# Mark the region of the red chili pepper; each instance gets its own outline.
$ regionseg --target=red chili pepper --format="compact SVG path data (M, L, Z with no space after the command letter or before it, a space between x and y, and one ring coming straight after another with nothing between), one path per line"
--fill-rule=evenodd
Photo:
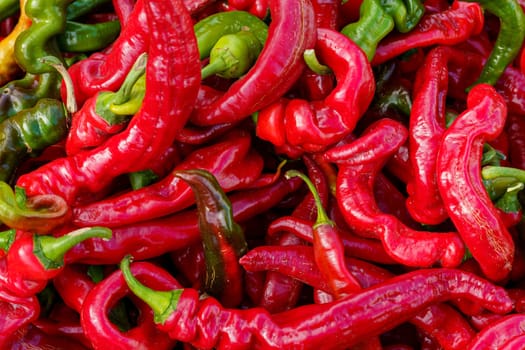
M505 316L484 328L477 334L469 345L469 349L475 350L488 349L501 349L510 341L518 337L523 338L524 335L523 330L525 326L525 315L519 314L514 314Z
M249 116L260 109L275 101L295 83L305 66L302 59L304 50L313 47L316 35L314 13L311 3L305 0L293 1L281 1L273 0L269 2L272 21L269 26L268 39L256 62L246 75L237 81L217 100L201 109L194 109L190 120L197 125L209 125L236 122Z
M190 15L179 1L172 2L154 1L146 6L150 27L150 40L164 45L149 45L146 73L146 83L148 87L143 102L143 106L130 122L125 130L111 138L100 147L70 157L57 159L30 173L22 175L18 180L18 186L25 188L29 196L44 193L54 193L62 197L69 203L75 203L82 193L96 193L110 184L117 175L142 169L153 158L171 146L177 133L186 122L197 94L200 78L199 56ZM177 54L182 50L184 55Z
M73 222L80 226L88 226L97 225L111 227L123 225L168 215L185 208L194 203L194 199L190 186L181 179L175 176L176 171L198 168L212 172L219 182L224 191L239 189L253 182L260 176L263 166L263 161L259 154L251 148L251 137L247 132L239 131L227 135L216 143L209 146L200 148L188 156L173 169L172 173L153 184L133 191L129 191L85 206L79 206L73 209Z
M122 333L108 318L109 312L118 301L130 294L121 272L117 270L97 284L89 293L84 301L81 311L81 324L94 349L106 349L111 348L117 350L142 349L172 349L175 344L165 333L157 329L153 321L153 315L146 305L139 300L135 300L134 304L140 311L140 317L136 326ZM134 272L146 285L163 290L168 290L182 286L169 274L164 270L150 263L138 262L134 267Z
M77 312L80 312L85 299L88 294L94 287L96 283L87 273L85 266L77 264L66 264L62 270L57 276L53 278L52 283L63 301L66 305Z
M350 228L357 234L367 237L377 238L381 240L387 253L395 260L409 266L430 266L439 262L444 266L451 267L459 265L463 258L464 252L464 245L456 232L441 233L417 231L405 225L394 216L381 212L374 197L373 189L376 176L386 161L405 140L408 133L402 124L388 119L382 119L369 127L362 136L352 143L331 149L325 153L327 159L337 163L339 167L337 190L337 198L339 205Z
M450 45L456 44L462 42L473 35L479 34L483 30L484 18L482 9L479 4L460 1L455 1L448 9L442 12L430 13L424 15L414 29L407 33L393 33L380 42L378 46L372 62L373 66L383 63L411 49L416 48L439 44Z
M174 339L179 339L202 349L235 347L239 349L247 349L255 347L277 349L288 348L299 345L305 349L315 349L320 347L328 349L342 349L357 344L365 338L376 335L403 323L431 305L457 297L473 300L496 312L505 313L512 309L512 302L504 289L496 286L474 275L454 269L435 269L414 271L393 278L355 294L332 303L301 306L289 311L273 315L259 308L239 310L225 309L213 298L199 299L198 291L191 289L178 289L166 292L157 292L144 286L134 277L129 269L129 259L125 259L121 264L121 269L128 284L133 292L148 303L156 315L157 327L166 332ZM376 320L371 322L370 317Z
M444 45L433 49L427 54L424 64L418 71L414 88L413 106L410 113L409 136L409 157L413 175L407 185L408 198L406 204L411 215L418 222L429 225L436 225L447 219L448 215L441 198L437 184L436 173L437 152L441 143L442 137L446 127L445 113L448 82L448 63L451 53Z
M13 350L34 349L58 349L81 350L87 350L89 348L71 338L49 334L46 333L39 328L32 324L28 324L25 328L19 329L16 339L9 345L9 349Z
M481 178L481 158L484 142L495 138L503 130L507 111L505 102L492 86L485 84L478 84L469 93L467 103L467 109L457 117L451 126L446 130L438 153L437 170L438 186L446 208L450 217L470 252L479 264L483 272L490 280L502 280L510 273L514 252L514 243L501 218L498 214L486 191Z
M199 242L200 235L198 227L198 215L196 210L188 210L158 219L153 219L127 225L123 225L112 229L112 238L108 240L87 240L77 245L65 254L66 267L70 263L101 264L116 264L127 254L133 254L138 259L150 259L175 250L181 249L186 246ZM239 191L230 196L235 221L244 222L249 219L268 210L279 203L285 197L299 188L299 182L292 179L291 181L281 178L273 184L255 189Z
M298 148L303 151L314 152L323 150L339 141L353 131L359 119L363 114L373 98L375 89L373 73L367 58L363 51L347 37L333 30L320 28L317 32L317 38L315 50L321 60L333 70L336 79L337 85L323 101L308 101L300 99L282 100L275 102L282 105L279 109L272 105L259 111L256 130L259 137L268 140L278 147L286 145L294 149Z
M40 305L37 296L24 297L13 295L2 288L0 288L0 311L2 316L0 318L0 348L9 348L14 336L17 331L37 319L40 313Z

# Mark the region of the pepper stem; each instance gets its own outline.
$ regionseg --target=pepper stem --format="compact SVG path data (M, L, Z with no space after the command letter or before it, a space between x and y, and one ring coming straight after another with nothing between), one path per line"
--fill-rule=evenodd
M128 101L130 97L132 89L135 84L139 79L139 78L145 74L146 67L147 61L147 53L142 53L137 59L125 79L118 91L114 93L113 98L113 104L118 105Z
M78 109L78 108L74 92L74 84L70 75L67 69L61 61L57 57L53 56L45 56L41 58L40 57L40 61L53 67L61 75L65 85L67 93L66 102L66 108L69 113L75 113Z
M285 173L285 177L288 179L292 177L300 177L306 184L310 191L313 196L317 209L317 218L315 223L313 227L314 229L321 225L329 225L333 226L334 224L327 214L322 204L322 202L318 192L311 180L304 174L299 171L293 169L289 170Z
M129 288L133 293L147 304L154 311L154 319L157 324L164 324L169 317L177 308L178 302L183 291L183 289L177 289L169 291L157 291L150 288L141 283L132 273L130 268L131 256L127 255L123 259L120 264L120 268L123 274L123 276Z
M42 264L47 269L57 268L63 265L63 259L65 254L72 248L79 243L87 239L97 237L97 238L110 239L112 236L112 232L110 229L103 227L85 227L70 232L65 235L58 237L54 237L50 235L33 235L34 245L34 254L38 257Z
M303 58L305 62L309 69L318 74L323 75L331 73L332 71L329 67L320 63L317 57L314 49L306 49L303 54Z
M501 177L513 178L517 180L515 182L525 182L525 170L520 169L511 167L499 166L485 166L482 170L482 176L484 180L490 180Z

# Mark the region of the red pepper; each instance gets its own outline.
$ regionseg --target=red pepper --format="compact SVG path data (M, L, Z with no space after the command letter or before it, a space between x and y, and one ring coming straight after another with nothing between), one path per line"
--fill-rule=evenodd
M437 153L446 127L445 113L448 82L448 63L451 53L444 45L433 49L427 54L424 64L418 71L414 88L414 100L410 115L409 134L409 157L413 175L407 185L408 198L406 204L411 215L418 222L429 225L436 225L444 221L448 216L437 185L436 172Z
M485 84L478 84L469 93L467 103L467 109L457 117L451 126L446 130L438 153L437 170L438 186L446 208L450 217L470 252L488 278L494 280L502 280L510 273L514 252L514 243L501 218L498 214L486 191L481 178L481 157L484 143L498 136L503 130L507 111L505 102L492 86Z
M508 315L503 317L484 328L477 334L469 345L469 349L475 350L488 349L502 349L510 341L516 338L524 338L523 330L525 326L525 315L521 314L514 314L512 315ZM512 349L510 346L508 349ZM518 349L518 347L513 349Z
M170 291L158 292L144 286L134 277L129 269L129 259L125 259L121 264L121 269L128 284L133 292L148 303L156 315L157 327L169 334L172 338L187 342L201 349L224 348L250 349L254 347L272 349L288 348L299 345L305 349L343 349L356 344L365 338L379 334L405 322L416 315L430 305L457 297L466 298L480 303L485 307L499 313L504 313L512 310L512 302L504 289L496 286L472 274L452 269L435 269L414 271L395 277L350 296L331 303L304 305L289 311L273 315L259 308L239 310L225 309L213 298L200 299L197 291L192 289L178 289Z
M175 342L167 337L163 332L157 329L153 321L153 316L147 305L136 299L134 304L141 313L136 326L122 333L108 317L110 309L120 300L130 294L121 272L117 270L97 284L89 293L84 301L81 311L81 324L94 349L113 349L117 350L142 349L149 349L168 350L173 348ZM163 290L168 290L182 287L169 273L153 264L137 262L134 267L134 272L146 285Z
M188 156L174 168L172 172L155 183L137 190L127 192L83 206L76 207L73 211L73 221L76 225L83 226L101 225L102 226L113 227L156 218L174 213L193 204L194 200L190 186L175 175L176 171L198 168L212 172L219 182L224 191L229 191L242 188L254 181L260 176L263 166L263 161L259 154L251 148L251 137L247 132L240 131L226 134L223 139L207 147L199 148Z
M363 135L352 143L333 148L325 153L326 158L331 161L337 162L339 168L337 188L337 198L339 205L350 228L357 234L368 237L381 239L387 253L395 260L408 266L430 266L438 262L447 267L458 266L463 259L464 251L464 245L456 232L440 233L433 232L417 231L407 226L394 216L381 212L374 197L373 189L376 176L386 161L405 140L409 134L402 124L388 119L383 119L371 125Z
M120 226L112 229L112 238L108 240L87 240L77 245L67 252L64 258L67 265L72 263L101 264L116 264L127 254L133 254L138 259L149 259L199 242L200 235L198 227L198 215L196 210L187 210L158 219L152 219L132 224ZM235 221L242 222L268 210L279 203L288 195L298 189L299 181L291 181L281 178L273 184L255 189L239 191L230 196Z
M130 122L125 130L111 138L99 147L70 157L57 159L30 173L22 175L18 180L18 185L26 189L28 196L45 193L54 193L64 198L68 204L75 203L83 193L96 193L108 186L114 178L121 174L143 169L151 159L171 146L177 133L186 122L197 94L200 78L199 56L190 15L179 1L171 2L149 2L146 8L149 20L151 41L162 45L149 45L148 60L146 71L146 83L148 87L143 102L143 106ZM181 51L185 52L184 56L177 53Z
M460 1L455 1L448 9L442 12L430 13L424 15L414 29L407 33L395 33L390 35L380 42L378 46L372 62L373 66L383 63L411 49L416 48L439 44L450 45L456 44L461 42L473 35L479 34L483 30L484 18L482 9L479 4Z
M313 47L316 35L314 14L311 2L303 0L295 1L290 0L282 1L273 0L269 2L272 19L269 28L268 39L256 62L246 75L232 84L230 88L217 100L201 109L195 109L190 119L194 124L201 126L235 122L245 118L276 100L292 86L298 78L305 66L302 56L304 50Z
M14 295L1 288L0 289L0 310L1 314L0 321L0 348L9 348L10 345L17 331L37 319L40 313L40 305L36 296L24 297Z
M64 303L69 307L77 312L80 312L85 299L87 295L94 287L96 283L86 272L85 266L77 264L66 264L62 270L52 281L54 286Z
M25 328L19 330L16 339L9 345L11 350L35 349L58 349L81 350L88 350L88 348L82 344L72 339L67 337L48 334L32 324L28 324Z
M315 50L321 60L333 70L338 84L323 101L308 101L300 99L281 100L275 103L282 105L278 107L271 105L261 110L258 115L257 126L257 135L261 138L268 140L278 147L286 145L294 149L298 148L303 151L314 152L323 150L339 141L353 131L359 119L363 114L373 98L375 89L373 73L367 58L363 51L347 37L333 30L320 28L317 32L317 38Z
M317 211L317 218L312 228L313 244L315 262L323 275L330 285L330 290L337 299L353 293L361 288L359 284L356 280L346 268L344 264L344 255L343 244L333 221L329 219L322 205L320 197L311 181L303 174L297 171L291 170L286 172L285 176L290 177L300 176L306 183L315 200Z

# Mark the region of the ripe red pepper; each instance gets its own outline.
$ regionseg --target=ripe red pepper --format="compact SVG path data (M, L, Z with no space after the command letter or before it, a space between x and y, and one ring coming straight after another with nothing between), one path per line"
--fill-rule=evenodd
M450 45L456 44L462 42L473 35L479 34L483 30L484 18L482 9L479 4L460 1L455 1L448 9L442 12L430 13L424 15L414 29L407 33L393 33L380 42L371 64L375 66L385 62L411 49L416 48L439 44Z
M337 85L323 101L307 101L302 99L280 100L276 102L279 107L271 105L259 111L257 121L257 136L271 142L279 148L285 146L303 151L314 152L320 151L339 141L353 131L358 121L372 100L375 91L374 78L369 62L363 51L347 37L333 30L320 28L317 32L315 51L323 62L333 70L336 79Z
M467 101L467 109L458 116L453 123L445 132L438 154L437 167L438 186L448 213L462 239L474 258L479 264L484 274L491 280L502 280L510 273L514 252L514 243L495 207L490 199L481 179L481 158L484 143L497 137L504 128L507 110L505 102L492 86L485 84L478 84L470 91Z
M107 187L118 175L144 169L150 160L170 147L177 133L186 122L197 94L200 80L200 69L199 56L190 15L179 1L172 2L154 1L146 5L149 28L150 41L164 45L150 45L148 51L148 61L146 71L146 84L148 88L144 97L143 106L130 122L126 129L95 149L53 161L34 171L23 175L18 180L18 185L26 189L28 196L53 193L62 197L70 204L77 202L81 196L90 193L96 193ZM185 52L184 56L177 53L181 51Z
M320 347L330 349L343 349L356 344L368 337L377 335L410 319L429 306L439 302L459 297L472 300L495 312L504 313L512 309L512 302L505 290L466 272L452 269L435 269L414 271L395 277L350 296L331 303L300 306L292 310L273 315L259 308L237 310L225 309L213 298L200 299L197 291L192 289L177 289L170 291L156 291L141 284L133 275L129 268L129 259L124 259L121 264L121 269L131 290L150 305L156 316L157 327L168 333L170 337L184 341L203 349L234 347L238 349L260 348L279 349L300 346L305 349L315 349Z
M524 337L523 330L525 326L525 315L521 314L515 314L511 315L507 315L495 321L484 328L477 334L469 345L469 349L475 350L488 349L518 349L521 347L508 347L509 341L520 339L520 344L523 344L523 339ZM510 343L516 345L516 343Z
M85 299L87 295L94 287L96 283L86 272L83 265L75 264L66 264L62 270L57 276L53 278L52 282L63 302L69 307L77 312L80 312Z
M238 130L227 135L210 146L199 148L190 154L174 168L172 172L154 184L105 199L83 206L79 206L73 209L73 222L80 226L91 226L95 225L113 227L148 220L170 214L187 207L194 203L194 199L190 186L181 179L175 176L175 171L197 168L206 170L214 174L224 191L231 191L249 185L259 177L263 168L263 161L260 155L251 147L251 137L246 131Z
M283 1L273 0L269 2L272 20L269 26L268 38L265 45L256 62L246 75L232 84L228 90L219 98L203 108L194 110L190 119L195 124L201 126L235 122L245 118L279 98L284 93L295 83L305 66L302 57L304 50L314 46L316 33L314 13L311 3L305 0L293 1L289 0Z
M114 323L108 317L110 311L118 301L130 294L121 272L117 270L96 285L87 295L81 310L81 324L94 349L106 349L111 348L116 350L143 349L152 349L167 350L172 349L175 344L165 333L157 329L153 321L153 314L144 302L135 299L134 304L138 309L140 313L136 326L124 332L120 331ZM168 290L182 286L166 271L152 264L138 262L133 268L138 278L151 287L163 290Z
M350 228L357 234L367 237L377 238L381 240L387 253L395 260L408 266L431 266L438 262L447 267L455 267L461 263L465 251L463 243L456 232L435 232L417 231L407 226L394 216L381 212L374 197L373 191L375 179L385 162L406 139L408 132L402 124L385 118L371 125L361 136L352 143L332 148L325 153L325 157L329 160L337 163L339 167L337 183L337 198L339 205Z
M13 341L17 331L38 318L40 313L40 305L37 296L24 297L18 296L10 293L3 288L0 288L0 310L1 314L0 321L0 348L9 348Z

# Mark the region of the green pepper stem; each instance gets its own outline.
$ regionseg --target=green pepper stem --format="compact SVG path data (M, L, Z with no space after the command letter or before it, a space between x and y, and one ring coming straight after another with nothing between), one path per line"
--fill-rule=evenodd
M317 218L315 223L313 227L315 228L321 225L329 225L333 226L334 224L332 220L328 216L324 208L319 194L317 190L311 180L304 174L299 171L293 169L286 171L285 176L288 179L292 177L300 177L306 184L310 191L313 196L316 205L317 211Z
M482 175L483 179L487 180L491 180L497 178L503 177L516 179L515 183L516 182L525 182L525 170L520 169L516 168L501 166L486 166L482 168Z
M212 61L210 61L207 65L202 68L201 73L201 79L205 79L211 76L216 74L217 72L221 72L226 70L232 66L232 64L227 64L224 59L223 57L218 57ZM231 59L229 62L232 63Z
M41 62L53 67L61 75L65 85L67 94L66 101L66 108L69 113L75 113L78 109L78 107L74 92L74 84L70 75L67 69L61 61L57 57L53 56L45 56L39 59Z
M137 59L127 75L124 81L118 91L114 93L113 98L113 104L118 105L122 104L130 99L132 89L135 84L139 79L139 78L145 74L146 67L147 61L147 53L142 53Z
M314 49L306 49L303 54L303 58L307 66L314 72L318 74L323 75L331 73L332 71L329 67L320 63L317 57Z
M132 274L130 266L131 260L131 256L124 257L120 264L120 268L123 274L123 276L129 288L133 293L147 304L154 311L154 319L156 323L164 324L169 317L177 308L178 302L183 291L183 289L177 289L169 291L156 291L144 285Z
M56 237L49 235L34 235L34 252L35 254L46 268L56 268L62 266L64 255L72 248L79 243L90 238L97 238L110 239L112 236L112 232L110 229L103 227L87 227L72 231L60 237Z

